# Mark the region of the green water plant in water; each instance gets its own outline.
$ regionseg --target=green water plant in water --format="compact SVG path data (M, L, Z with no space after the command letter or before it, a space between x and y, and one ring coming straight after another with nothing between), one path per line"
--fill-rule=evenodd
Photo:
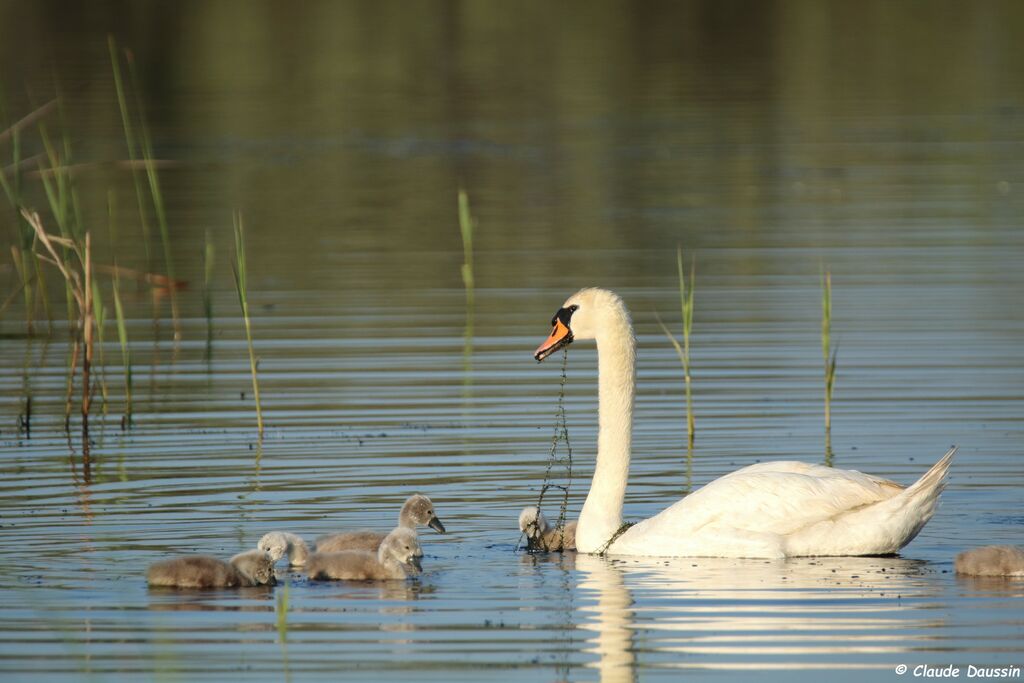
M22 158L22 131L45 118L57 105L57 99L52 99L7 127L0 131L0 144L11 144L11 162L6 171L0 163L0 185L16 214L17 243L11 246L11 254L19 283L16 289L0 307L0 314L21 293L24 298L27 334L31 336L34 332L35 297L37 292L41 297L49 319L50 314L43 270L33 255L35 244L35 232L20 212L26 207L23 195L23 166L33 162L34 158L26 159ZM0 116L5 116L2 98L0 98Z
M832 303L831 272L824 270L821 277L822 305L821 340L824 366L824 399L826 450L826 463L831 466L831 407L835 378L838 347L833 349L831 339Z
M211 286L215 261L215 248L211 238L210 232L208 229L205 233L203 259L204 269L203 292L203 305L207 326L206 349L207 358L209 358L212 346L213 334L213 310Z
M473 263L473 239L474 225L470 210L468 195L464 189L460 189L458 195L458 210L460 231L463 245L464 259L461 269L461 275L464 286L466 298L466 335L468 341L473 335L473 330L475 306L475 285Z
M691 267L688 276L684 271L682 249L677 245L677 269L683 328L683 341L682 345L658 316L659 324L677 352L684 371L684 379L686 406L688 443L691 448L695 437L695 422L692 397L692 387L690 353L690 341L692 329L694 308L695 276L695 255L691 261Z
M140 217L148 272L152 272L149 233L142 181L136 163L140 155L148 184L149 196L160 232L164 257L175 339L181 340L180 318L177 295L179 284L176 278L166 211L150 134L143 112L139 80L133 55L126 50L125 55L135 97L135 105L138 115L138 130L133 124L127 102L125 85L120 66L121 62L113 36L108 36L108 44L112 65L116 92L127 144Z
M257 372L258 363L255 355L247 297L247 277L244 228L241 212L236 210L233 217L233 221L235 245L235 259L232 265L235 284L243 317L248 349L254 397L256 409L259 439L263 439L264 429Z
M115 257L112 281L112 293L119 344L121 353L124 376L124 398L125 404L121 422L121 429L125 430L131 426L132 414L132 365L125 314L120 292L120 272ZM115 220L115 199L113 190L109 190L108 195L108 222L111 244L117 244Z

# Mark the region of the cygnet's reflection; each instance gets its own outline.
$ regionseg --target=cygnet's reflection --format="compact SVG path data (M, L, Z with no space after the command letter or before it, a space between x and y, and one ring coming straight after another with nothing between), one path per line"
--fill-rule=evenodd
M746 560L707 558L606 558L580 554L575 559L579 576L581 628L595 632L587 641L587 651L596 654L602 681L634 681L637 651L643 652L648 666L701 668L834 667L879 666L849 655L904 652L928 636L913 634L914 627L928 628L924 618L906 612L913 599L936 594L937 589L924 562L893 557L853 557ZM635 643L640 632L643 642Z

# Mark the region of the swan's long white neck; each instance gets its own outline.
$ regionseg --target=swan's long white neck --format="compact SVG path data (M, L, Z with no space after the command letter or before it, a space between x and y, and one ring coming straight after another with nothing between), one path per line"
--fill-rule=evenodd
M576 533L577 550L584 552L596 552L601 550L622 525L622 511L630 463L633 407L635 390L635 338L628 314L621 304L608 311L600 332L596 338L598 354L599 380L599 428L597 460L590 490L581 512Z

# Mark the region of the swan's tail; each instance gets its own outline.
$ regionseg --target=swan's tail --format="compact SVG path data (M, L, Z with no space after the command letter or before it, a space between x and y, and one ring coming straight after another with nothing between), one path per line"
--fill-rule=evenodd
M949 469L954 455L958 448L954 446L934 465L916 482L898 495L908 503L919 500L924 503L930 503L933 509L939 495L945 487Z
M956 448L954 446L914 484L888 499L850 512L835 519L824 525L820 524L787 539L787 555L883 555L895 553L914 539L934 514L940 493L943 489Z
M950 466L958 447L954 446L915 483L893 498L878 506L880 512L888 516L887 524L882 526L889 526L894 543L889 552L896 552L913 540L932 517L937 507L939 497L945 486Z

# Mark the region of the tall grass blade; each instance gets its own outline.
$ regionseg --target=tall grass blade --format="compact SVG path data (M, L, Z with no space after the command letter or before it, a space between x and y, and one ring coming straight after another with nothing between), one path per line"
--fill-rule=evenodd
M167 275L171 281L176 281L167 217L149 132L144 113L141 96L141 91L133 57L129 54L127 61L138 112L142 154L144 162L154 210L160 231ZM180 319L176 289L172 287L169 292L175 340L181 340Z
M468 195L464 189L460 189L458 196L459 222L464 254L464 262L461 268L461 273L466 293L467 310L472 312L474 308L475 286L473 264L473 236L474 226L470 210Z
M241 212L235 211L233 219L235 246L235 260L232 265L235 284L243 317L248 348L254 396L256 408L259 439L263 439L264 429L257 372L258 363L255 355L247 297L247 278L244 233L244 227Z
M150 232L145 205L140 168L136 163L138 156L134 130L127 104L127 100L121 71L120 62L115 39L112 35L108 35L108 44L117 98L129 154L133 182L138 206L147 272L152 272L152 259L150 243Z
M45 124L40 122L39 131L44 147L48 168L42 168L40 176L51 212L56 222L61 235L66 239L79 239L79 228L80 222L76 220L77 214L72 208L70 175L67 171L65 159L53 144ZM65 291L66 313L69 327L73 327L76 319L75 308L71 291L71 283L65 280ZM64 259L70 258L69 248L65 246L62 253ZM65 149L70 149L70 142L65 139Z
M661 328L675 349L683 368L686 405L688 445L692 448L695 437L695 418L693 406L690 349L690 341L692 330L694 310L695 275L695 256L692 260L689 276L684 272L682 249L677 245L677 266L679 290L683 328L683 340L682 345L656 313L656 318Z
M286 583L282 590L278 591L276 601L276 625L282 653L282 661L285 677L285 682L290 683L291 679L290 666L287 646L288 630L288 618L290 591L290 584Z
M205 245L203 258L204 268L203 293L203 299L204 311L207 325L206 348L207 359L209 358L212 347L213 335L213 313L212 292L211 288L215 259L215 247L211 239L210 230L205 231Z
M119 344L120 348L124 375L124 383L125 405L121 423L122 432L131 427L132 415L132 364L124 309L120 293L120 275L115 256L112 283L112 290ZM115 196L112 189L108 193L108 226L112 245L117 245L117 235L115 219Z
M821 337L824 371L825 432L826 436L830 442L831 416L831 407L835 378L838 348L833 349L831 339L832 303L831 272L825 269L821 275L822 307Z
M17 221L19 247L15 254L15 267L20 280L20 290L24 296L26 323L26 333L31 337L34 333L34 291L32 274L39 271L31 255L35 238L34 232L20 213L24 206L21 194L22 177L21 166L21 139L19 122L4 131L12 141L12 179L8 180L5 171L0 167L0 183L11 205L17 213Z
M122 429L130 428L132 419L132 365L126 324L123 306L120 294L119 279L116 274L113 283L113 296L119 342L124 370L125 407L122 422Z
M461 274L466 296L466 309L467 313L466 334L467 339L471 339L473 335L473 328L475 308L475 286L473 262L473 238L474 226L469 204L468 195L464 189L460 189L458 195L458 203L459 223L463 246L464 261L461 267Z

